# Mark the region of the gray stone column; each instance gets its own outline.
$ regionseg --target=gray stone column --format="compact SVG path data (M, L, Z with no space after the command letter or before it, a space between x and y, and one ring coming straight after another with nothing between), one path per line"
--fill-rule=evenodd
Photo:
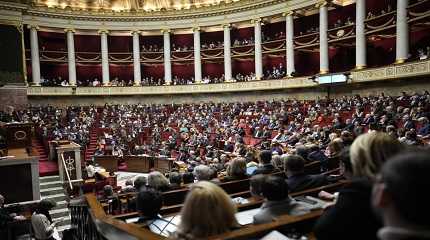
M163 31L162 29L163 36L163 40L164 44L163 48L164 52L164 73L165 83L166 85L170 85L172 80L171 59L171 52L170 47L171 49L170 40L170 30L164 29Z
M32 70L31 68L32 73L32 77L34 85L39 86L40 86L40 80L41 76L40 71L40 62L39 53L38 36L37 32L38 30L38 26L29 26L30 30L30 36L31 54L31 58Z
M134 79L134 85L136 86L140 86L141 82L141 73L140 54L140 50L139 35L140 35L139 31L134 31L132 32L133 42L133 59Z
M254 34L255 58L255 70L256 80L261 80L263 77L263 73L262 54L262 48L261 29L261 19L255 19L253 20L254 26Z
M288 77L291 77L293 72L295 72L295 68L294 49L294 17L293 12L290 12L286 14L286 73Z
M361 69L365 68L367 64L366 59L367 46L366 41L365 29L366 7L366 0L356 0L356 69Z
M194 67L195 83L201 83L202 79L202 70L201 51L200 31L200 29L199 27L195 27L193 28L194 44Z
M108 41L107 37L108 35L108 31L106 30L100 30L99 33L101 36L101 48L102 68L102 82L104 86L109 85L110 80L109 69L108 49Z
M320 74L324 74L329 72L329 65L328 44L328 11L327 4L328 3L324 2L320 4L319 9L319 18L320 40Z
M77 79L76 78L76 64L75 55L74 38L74 34L75 30L73 29L67 29L65 30L67 39L68 59L68 69L69 81L69 85L76 86Z
M408 0L397 0L397 8L396 31L396 63L401 63L405 62L408 58L409 52L409 36L408 15Z
M225 81L230 82L228 81L232 81L232 71L231 52L231 43L230 28L230 24L225 24L224 26L223 24L224 36L224 71Z

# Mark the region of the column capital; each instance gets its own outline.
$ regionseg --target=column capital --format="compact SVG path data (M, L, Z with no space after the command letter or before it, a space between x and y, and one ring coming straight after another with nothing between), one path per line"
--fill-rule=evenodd
M233 26L229 23L225 23L221 25L223 29L225 28L229 28L229 29Z
M130 35L139 34L142 32L140 30L134 29L133 31L132 29L130 33L132 34Z
M32 24L31 25L27 25L28 30L29 29L33 29L38 30L40 29L38 25Z
M262 19L260 18L254 18L256 19L252 19L251 22L253 24L257 23L261 23L262 21Z
M73 28L68 28L64 29L65 34L66 33L70 32L74 33L77 31Z
M193 26L195 27L192 27L193 32L197 32L201 30L202 29L198 26Z
M329 2L330 1L324 0L322 1L320 1L317 3L315 5L316 8L320 8L323 7L328 6Z
M99 29L97 33L100 34L109 34L109 30L105 29L100 29L100 31Z
M161 29L161 33L163 34L166 33L170 33L174 32L170 29L164 28L166 29Z
M296 14L296 12L294 11L287 11L285 12L281 15L285 17L289 16L293 16L293 18Z

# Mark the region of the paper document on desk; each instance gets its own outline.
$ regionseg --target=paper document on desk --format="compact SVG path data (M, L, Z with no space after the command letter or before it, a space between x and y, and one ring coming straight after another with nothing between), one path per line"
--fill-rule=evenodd
M259 240L291 240L293 239L289 238L281 233L275 230L266 235L262 238Z
M253 223L253 219L254 215L256 215L260 209L258 208L254 209L253 209L236 213L235 216L239 224L244 225L252 224Z

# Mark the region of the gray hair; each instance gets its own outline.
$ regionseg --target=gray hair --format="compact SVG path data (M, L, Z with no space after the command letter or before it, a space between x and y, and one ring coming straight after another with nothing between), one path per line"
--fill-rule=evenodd
M206 180L210 180L213 172L212 172L213 170L209 167L205 165L199 165L195 167L193 173L197 180L199 181Z

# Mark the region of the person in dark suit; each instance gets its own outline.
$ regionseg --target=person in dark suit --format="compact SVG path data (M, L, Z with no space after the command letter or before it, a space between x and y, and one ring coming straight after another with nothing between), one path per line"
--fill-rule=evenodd
M318 220L314 227L314 234L318 240L364 240L377 240L377 230L382 226L380 219L375 215L370 203L373 182L379 172L382 165L391 157L402 151L404 147L398 140L393 138L387 134L378 132L374 132L361 135L354 141L350 148L350 154L341 154L341 162L350 164L341 164L341 170L343 167L345 172L351 172L352 174L343 174L351 176L350 183L340 190L335 204L331 207L326 209L323 214Z
M382 168L381 173L373 187L372 204L375 210L381 213L383 220L385 226L378 231L379 240L430 240L430 222L427 215L430 211L430 195L426 192L430 187L430 183L428 180L428 174L430 171L430 152L426 151L416 151L407 153L401 154L391 159Z
M265 150L260 153L260 165L252 174L252 175L261 174L268 174L272 173L275 169L271 162L272 158L272 152L268 150Z
M328 184L328 180L325 175L320 174L314 175L310 175L305 173L304 169L305 161L301 156L295 155L291 155L285 158L285 165L288 185L291 192L296 192L308 189L322 186Z
M261 187L262 195L265 199L259 211L253 218L253 223L258 224L267 223L273 221L276 217L287 214L296 216L308 213L309 209L302 203L300 203L292 199L288 195L288 186L284 179L278 176L265 176L264 180Z

